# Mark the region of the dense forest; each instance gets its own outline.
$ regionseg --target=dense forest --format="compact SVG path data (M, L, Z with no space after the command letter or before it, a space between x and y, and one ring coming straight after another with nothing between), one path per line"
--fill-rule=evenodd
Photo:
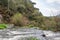
M1 23L10 24L14 24L15 26L24 27L39 27L41 29L47 30L60 31L60 17L52 16L54 17L46 17L42 15L42 14L39 10L39 9L34 7L34 6L36 3L31 2L33 1L27 0L0 0L0 23L3 24Z

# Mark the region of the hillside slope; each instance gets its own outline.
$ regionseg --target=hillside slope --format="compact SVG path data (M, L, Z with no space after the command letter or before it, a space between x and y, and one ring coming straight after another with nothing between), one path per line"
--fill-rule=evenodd
M60 31L60 18L52 17L47 17L43 16L41 12L40 13L39 9L34 7L35 3L34 3L29 0L8 0L10 1L6 0L0 0L0 23L10 24L14 24L15 26L24 27L39 27L41 29L47 30L51 30L56 31L57 30ZM57 28L58 29L56 29L56 28Z

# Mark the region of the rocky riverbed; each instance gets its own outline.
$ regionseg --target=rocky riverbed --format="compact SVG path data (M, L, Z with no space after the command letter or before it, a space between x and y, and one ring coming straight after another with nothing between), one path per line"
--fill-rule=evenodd
M60 32L55 32L49 31L41 30L30 28L22 28L18 29L8 29L0 30L0 40L26 40L26 38L33 37L35 37L39 39L40 40L60 40ZM44 34L47 36L45 37L41 36Z

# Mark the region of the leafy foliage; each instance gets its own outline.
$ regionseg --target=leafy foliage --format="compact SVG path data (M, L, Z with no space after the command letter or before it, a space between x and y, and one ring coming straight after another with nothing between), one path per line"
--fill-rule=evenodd
M6 28L6 24L0 24L0 29L2 29Z
M27 39L30 40L40 40L35 37L31 37Z

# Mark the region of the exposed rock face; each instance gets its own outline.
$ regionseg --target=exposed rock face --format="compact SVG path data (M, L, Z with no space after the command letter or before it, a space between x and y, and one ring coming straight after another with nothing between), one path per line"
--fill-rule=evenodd
M3 18L1 14L0 15L0 23L4 23L2 21Z
M0 4L0 23L2 23L2 18L3 20L2 14L2 12L3 14L2 9Z

